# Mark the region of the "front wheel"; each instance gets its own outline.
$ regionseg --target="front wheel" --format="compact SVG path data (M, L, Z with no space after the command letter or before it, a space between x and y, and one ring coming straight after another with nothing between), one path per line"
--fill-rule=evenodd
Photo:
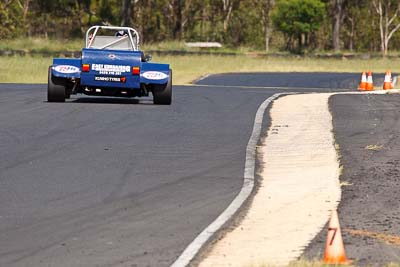
M65 97L66 99L70 99L72 92L72 88L68 88L68 86L65 91L66 96Z
M66 90L65 85L59 84L55 84L53 81L51 66L50 66L48 70L48 94L47 96L48 102L65 102L66 94Z
M154 104L163 105L170 105L172 101L172 70L170 69L169 79L168 80L167 84L157 85L153 85L152 93L153 95L153 102Z

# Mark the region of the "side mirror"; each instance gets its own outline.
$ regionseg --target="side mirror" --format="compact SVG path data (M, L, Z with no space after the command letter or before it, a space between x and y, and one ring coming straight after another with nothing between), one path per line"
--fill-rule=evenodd
M152 60L152 56L148 54L145 56L145 61L148 62Z

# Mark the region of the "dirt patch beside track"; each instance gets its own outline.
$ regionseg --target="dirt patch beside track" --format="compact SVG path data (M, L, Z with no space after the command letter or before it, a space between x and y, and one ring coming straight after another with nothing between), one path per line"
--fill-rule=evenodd
M347 256L355 261L355 265L382 266L391 262L400 262L400 138L400 95L396 94L372 95L335 95L330 98L330 107L333 118L335 139L339 147L343 172L340 178L342 183L342 199L338 209ZM326 227L313 241L306 250L303 257L321 259L323 254L326 231Z
M328 219L331 209L335 209L340 198L339 173L339 166L333 140L331 117L328 108L328 99L331 94L305 94L285 96L275 101L270 111L271 119L271 126L266 137L258 151L261 156L260 163L262 168L260 185L247 213L241 223L216 242L199 266L257 266L263 264L286 264L295 259L301 254L303 249L320 230Z

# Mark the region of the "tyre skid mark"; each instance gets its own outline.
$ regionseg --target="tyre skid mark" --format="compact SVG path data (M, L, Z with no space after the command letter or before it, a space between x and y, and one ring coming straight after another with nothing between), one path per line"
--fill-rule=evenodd
M365 230L348 229L344 229L344 232L346 232L354 236L365 237L377 240L385 243L389 245L400 246L400 236L393 235Z

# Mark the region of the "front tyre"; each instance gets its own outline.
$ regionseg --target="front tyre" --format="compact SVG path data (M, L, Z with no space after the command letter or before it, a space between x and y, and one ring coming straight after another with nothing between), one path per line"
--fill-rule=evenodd
M50 66L48 70L48 94L47 96L48 102L65 102L66 96L66 90L65 85L59 84L55 84L53 81L51 66Z
M67 87L65 91L66 95L65 97L66 99L70 99L72 93L72 89Z
M170 71L169 78L167 84L158 85L153 85L152 93L153 95L153 103L159 105L170 105L172 101L172 71L170 68Z

